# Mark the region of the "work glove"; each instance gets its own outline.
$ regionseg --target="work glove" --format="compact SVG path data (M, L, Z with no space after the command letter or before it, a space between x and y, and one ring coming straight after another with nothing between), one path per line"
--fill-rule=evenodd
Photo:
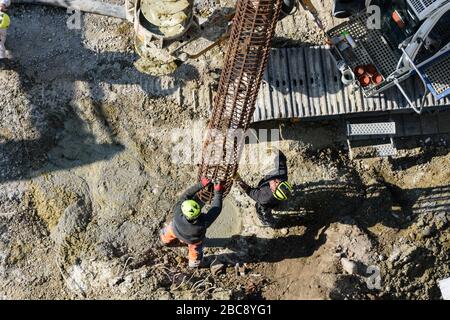
M223 192L224 186L223 187L223 182L221 181L216 181L214 184L214 191L217 192Z
M204 187L208 186L211 182L211 180L205 177L204 177L200 179L202 180L201 181L202 187Z

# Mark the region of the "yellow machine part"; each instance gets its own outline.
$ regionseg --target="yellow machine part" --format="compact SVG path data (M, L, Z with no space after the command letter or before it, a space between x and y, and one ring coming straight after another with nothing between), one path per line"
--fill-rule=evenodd
M150 11L148 20L153 24L160 27L173 27L177 25L182 25L188 18L188 17L183 11L170 15L160 15L155 11Z
M146 12L153 11L157 12L158 14L169 15L182 11L188 8L191 4L186 0L171 1L163 0L148 0L142 2L141 7L142 13L143 11L146 16Z
M158 29L159 33L167 37L175 37L184 33L192 17L193 4L193 0L142 0L141 5L141 12L146 19Z

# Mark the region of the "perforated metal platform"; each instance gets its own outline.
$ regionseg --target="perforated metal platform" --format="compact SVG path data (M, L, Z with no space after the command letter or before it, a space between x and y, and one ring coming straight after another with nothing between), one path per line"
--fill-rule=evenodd
M357 66L371 64L377 66L378 70L384 77L388 77L391 73L395 71L398 62L401 56L401 52L397 50L392 50L391 47L395 47L395 44L389 43L389 39L384 36L380 29L368 28L367 24L371 16L368 14L363 14L352 18L346 23L341 24L327 32L329 36L331 36L348 32L358 44L358 46L352 50L356 59L352 61L346 61L353 70Z
M442 97L449 93L450 89L450 55L447 55L439 64L435 64L425 68L423 70L427 79L429 83L430 90L432 90L438 98L442 96Z
M350 114L401 110L407 110L411 108L397 89L393 88L371 98L365 98L360 90L353 92L351 86L344 86L341 81L341 75L326 47L298 47L296 48L286 48L272 49L268 64L260 90L254 115L253 122L272 120L277 119L327 117ZM405 88L416 103L419 104L423 93L423 84L419 81L413 79L404 83ZM425 103L425 107L432 107L437 106L446 107L450 106L450 99L446 98L437 100L429 93Z
M450 2L450 0L408 0L407 2L419 19L422 20L426 18L431 15L434 11L440 7L441 7Z

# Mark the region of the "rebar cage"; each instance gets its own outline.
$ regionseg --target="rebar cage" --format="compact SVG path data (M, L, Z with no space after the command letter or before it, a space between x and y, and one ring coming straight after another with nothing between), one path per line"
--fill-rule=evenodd
M197 178L206 177L210 179L224 181L224 196L228 193L233 183L233 176L236 174L244 142L244 133L248 128L255 109L255 105L264 71L267 65L270 48L281 6L281 0L238 0L224 65L207 130L203 143L202 155ZM205 202L209 202L213 196L211 188L202 190L198 195L199 199Z

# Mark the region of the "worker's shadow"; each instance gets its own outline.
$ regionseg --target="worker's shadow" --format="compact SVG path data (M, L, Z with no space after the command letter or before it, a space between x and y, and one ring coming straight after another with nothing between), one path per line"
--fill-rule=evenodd
M102 43L112 36L105 33L96 34L82 23L82 30L69 30L66 25L68 16L64 9L32 6L14 6L9 13L15 19L8 33L7 48L12 52L13 60L4 66L2 73L15 81L16 74L19 78L19 86L16 92L25 96L27 101L20 100L14 92L7 92L8 96L0 103L10 111L10 116L1 120L5 122L16 123L12 128L0 132L0 183L4 182L31 178L46 172L72 168L112 158L124 149L116 137L117 130L112 126L110 114L105 113L106 94L105 88L114 92L112 85L137 85L148 96L164 96L172 94L179 87L162 82L159 78L140 73L135 68L133 63L137 58L133 51L125 52L108 52L95 48L96 44L108 47ZM96 124L101 127L104 133L101 141L93 134L89 123L80 118L80 110L75 111L74 103L76 99L89 101L87 106L94 115ZM179 82L195 78L198 74L191 65L183 65L177 72ZM123 41L130 41L132 34L131 27L124 22L119 27ZM99 37L97 44L89 42L84 36L89 31L93 37ZM117 110L119 117L126 117L129 110ZM132 108L140 104L130 100L128 108ZM27 13L30 9L36 15L32 20ZM124 101L118 101L114 106L119 109ZM126 88L133 92L140 89L131 86ZM14 134L3 134L11 130Z
M352 213L352 210L362 202L362 196L354 186L344 186L336 181L322 181L317 183L295 186L295 190L288 203L272 212L277 221L276 229L300 226L306 228L302 234L284 236L280 235L273 238L260 238L256 236L234 236L230 239L208 239L208 246L214 247L226 246L235 253L223 255L218 258L226 261L232 259L249 262L259 262L263 261L270 262L280 261L285 259L309 256L326 241L325 231L329 225Z
M394 170L405 170L410 168L415 167L428 163L435 158L445 156L450 153L450 149L445 148L425 147L427 148L422 148L422 152L418 154L410 156L399 158L390 158L389 161L392 166ZM400 148L399 146L396 147Z
M377 237L371 232L369 228L379 224L398 230L407 228L416 221L418 216L427 213L448 212L450 208L450 185L433 188L423 188L403 190L386 182L381 182L361 191L360 186L344 185L338 181L323 181L316 183L311 183L296 187L295 197L282 208L274 212L274 216L279 220L278 228L297 227L303 227L303 232L286 236L278 232L274 238L261 238L256 235L250 236L235 235L230 239L208 239L208 247L228 247L233 253L221 254L218 258L225 262L275 262L293 258L307 257L311 255L326 242L327 238L326 232L329 226L336 222L343 224L356 225L366 233L372 241L377 242Z

